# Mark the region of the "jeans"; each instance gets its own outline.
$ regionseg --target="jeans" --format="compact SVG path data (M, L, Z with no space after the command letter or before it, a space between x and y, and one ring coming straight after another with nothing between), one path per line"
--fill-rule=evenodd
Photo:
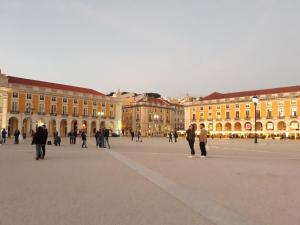
M82 148L87 148L86 142L88 141L84 140L83 140L82 144Z
M43 145L41 144L36 144L36 157L41 157L43 153L42 154L42 149Z
M105 142L104 146L106 143L109 150L110 148L109 138L108 137L104 137L104 144Z
M206 143L204 142L200 142L200 144L201 156L206 156L207 154L206 147Z
M195 141L196 140L188 140L191 151L191 155L195 155L194 145Z

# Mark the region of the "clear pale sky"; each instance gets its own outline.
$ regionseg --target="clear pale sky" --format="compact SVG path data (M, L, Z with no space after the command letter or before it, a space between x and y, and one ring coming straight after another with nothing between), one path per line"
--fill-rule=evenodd
M300 0L293 0L208 0L204 1L198 0L118 0L47 0L0 0L0 67L5 74L35 79L93 88L106 93L120 89L124 91L147 92L158 92L166 96L178 97L188 93L195 96L206 95L214 91L224 92L294 85L300 85Z

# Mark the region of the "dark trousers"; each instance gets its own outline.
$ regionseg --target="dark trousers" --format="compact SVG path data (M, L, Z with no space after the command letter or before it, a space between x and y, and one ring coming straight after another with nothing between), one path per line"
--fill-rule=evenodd
M19 144L19 137L15 137L15 144Z
M200 142L200 144L201 156L206 156L207 154L206 147L206 143L202 142Z
M172 138L169 138L169 142L173 142Z
M131 136L131 140L133 141L134 140L134 136Z
M177 142L177 138L173 138L175 139L175 144Z
M42 145L42 156L44 157L46 153L46 145L44 145L46 144Z
M76 144L76 137L74 137L73 142L73 144Z
M191 155L195 155L194 145L195 141L196 140L190 140L188 141L191 151Z

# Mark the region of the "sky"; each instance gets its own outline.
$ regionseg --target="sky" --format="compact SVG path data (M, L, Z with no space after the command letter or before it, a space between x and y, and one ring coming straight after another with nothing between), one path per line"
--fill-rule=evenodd
M157 92L167 97L179 97L188 94L195 96L205 96L215 91L228 92L296 85L300 85L300 0L205 0L48 0L0 0L0 67L3 73L16 76L91 88L104 93L120 90L140 93L149 92Z

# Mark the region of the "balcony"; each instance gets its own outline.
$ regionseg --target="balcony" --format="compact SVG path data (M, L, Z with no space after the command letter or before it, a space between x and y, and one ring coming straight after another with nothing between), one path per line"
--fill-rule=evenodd
M226 117L225 120L230 121L232 119L230 117Z
M266 119L271 120L273 119L273 116L267 116Z
M32 113L32 111L25 111L24 114L27 115L31 115Z
M236 121L240 120L240 117L235 117L235 120L238 120Z
M15 110L13 110L12 109L11 114L19 114L19 111Z
M89 117L89 115L85 114L81 116L85 118Z
M57 116L57 113L56 112L52 112L51 111L50 116Z
M251 120L251 117L247 116L246 115L245 120Z
M298 117L298 115L291 115L290 118L293 119L297 119Z
M38 112L38 115L45 115L45 112Z
M66 113L64 113L60 116L67 117L68 117L68 114Z
M116 118L113 116L108 117L112 120L114 120Z
M79 117L79 115L78 114L74 114L73 112L72 116L75 117Z
M279 114L278 119L285 119L285 116L284 115L280 115Z
M97 119L98 119L98 116L97 115L93 115L92 118Z

